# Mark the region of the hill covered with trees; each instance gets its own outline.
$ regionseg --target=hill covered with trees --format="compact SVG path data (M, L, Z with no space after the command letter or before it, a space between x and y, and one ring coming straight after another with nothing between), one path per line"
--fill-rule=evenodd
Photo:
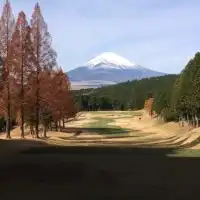
M111 110L109 109L119 110L136 109L134 110L140 109L144 107L144 102L147 98L152 97L159 97L164 91L169 96L170 96L175 82L179 75L166 75L166 76L150 78L145 79L141 80L130 81L122 83L116 85L108 86L96 89L84 89L77 91L75 91L77 104L78 104L79 110Z

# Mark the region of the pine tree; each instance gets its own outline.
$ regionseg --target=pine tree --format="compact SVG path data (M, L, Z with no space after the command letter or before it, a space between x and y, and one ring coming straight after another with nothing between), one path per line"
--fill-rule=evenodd
M195 78L199 68L199 61L200 55L198 52L193 59L191 59L182 72L180 76L180 81L179 86L180 84L179 94L178 105L177 107L182 118L186 119L187 117L188 114L190 118L194 118L194 116L196 113L196 109L194 95L194 84Z
M170 99L170 107L175 119L176 120L180 119L181 115L179 107L180 103L179 105L180 91L180 77L178 77L174 84L174 87L172 89L172 93Z

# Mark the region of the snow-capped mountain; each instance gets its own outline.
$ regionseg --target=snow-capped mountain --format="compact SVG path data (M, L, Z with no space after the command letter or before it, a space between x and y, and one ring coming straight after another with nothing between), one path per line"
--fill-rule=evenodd
M159 76L165 75L164 73L158 72L145 68L130 61L114 53L110 52L105 52L95 57L83 65L68 72L69 79L71 80L72 88L73 89L74 85L77 89L78 85L83 88L96 87L124 82L130 80L138 80L144 78Z
M87 62L84 66L87 66L92 69L93 68L102 67L118 69L136 68L138 66L134 63L132 63L128 60L118 55L111 52L105 52Z

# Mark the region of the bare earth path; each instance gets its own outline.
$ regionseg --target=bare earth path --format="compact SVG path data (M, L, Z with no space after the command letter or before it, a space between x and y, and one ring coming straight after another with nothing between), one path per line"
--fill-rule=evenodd
M39 199L68 199L72 200L81 199L93 200L104 199L108 200L129 199L175 199L194 199L198 198L200 181L200 165L199 150L194 150L191 148L198 148L198 144L199 130L188 131L188 128L181 128L175 123L163 124L154 120L150 120L145 114L140 121L137 113L129 112L101 112L97 113L82 113L78 120L67 123L65 133L48 132L48 140L41 140L35 141L28 137L24 140L19 140L19 130L15 129L12 135L17 139L9 141L5 140L0 140L0 197L5 200L14 199L26 200ZM183 147L187 153L195 152L196 157L189 157L185 154L179 157L171 155L177 155L177 147ZM78 130L83 130L80 135L74 137L74 132Z

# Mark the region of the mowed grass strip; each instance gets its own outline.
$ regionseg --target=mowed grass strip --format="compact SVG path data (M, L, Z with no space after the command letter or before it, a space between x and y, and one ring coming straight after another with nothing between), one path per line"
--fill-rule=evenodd
M174 151L172 154L168 154L169 157L200 157L200 150L198 149L187 149L183 148L185 149L180 149L174 150Z
M138 111L91 111L90 114L99 115L105 115L103 116L109 115L107 116L114 115L112 116L117 115L121 115L123 117L124 115L137 116L141 116L142 114L142 112Z
M93 119L95 119L95 122L92 122L85 125L85 129L86 128L89 130L93 130L90 132L92 132L105 135L107 136L111 135L113 138L114 134L116 136L126 136L131 131L128 129L124 129L119 126L113 125L108 124L114 122L114 119L106 118L97 117Z

